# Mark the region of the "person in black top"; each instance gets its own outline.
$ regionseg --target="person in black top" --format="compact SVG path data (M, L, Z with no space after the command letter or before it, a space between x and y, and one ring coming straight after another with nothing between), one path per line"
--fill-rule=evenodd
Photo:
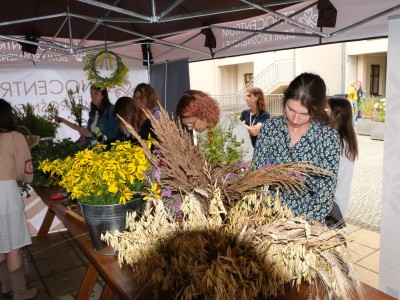
M114 111L117 123L119 128L116 136L115 140L125 141L129 140L133 143L137 143L137 141L129 132L126 127L123 123L117 116L118 115L123 118L126 122L130 124L143 140L148 140L150 136L154 138L154 134L152 128L150 119L147 118L144 112L145 106L140 101L136 101L132 98L124 96L120 98L116 101Z
M253 147L255 146L257 137L260 131L262 125L266 120L270 118L270 114L266 110L266 103L264 94L261 89L256 87L251 87L246 92L246 96L245 100L247 104L248 109L242 111L240 119L243 123L247 129L250 135Z

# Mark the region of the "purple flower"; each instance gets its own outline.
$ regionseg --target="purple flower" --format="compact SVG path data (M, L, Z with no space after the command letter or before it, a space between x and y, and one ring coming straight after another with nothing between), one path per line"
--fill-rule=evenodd
M161 197L164 198L164 197L167 198L171 198L172 196L172 191L169 189L163 189L161 193Z
M160 182L161 176L161 170L157 168L154 170L154 175L153 173L154 179L158 182Z

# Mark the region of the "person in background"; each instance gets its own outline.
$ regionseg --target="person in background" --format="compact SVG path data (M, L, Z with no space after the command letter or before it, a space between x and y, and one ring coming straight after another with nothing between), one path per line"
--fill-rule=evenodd
M221 113L218 102L206 93L198 90L189 90L182 95L177 105L176 112L177 117L179 117L182 124L186 126L190 130L194 129L196 131L201 133L218 124L224 130L228 130L232 127L232 134L240 141L244 141L241 145L244 156L244 161L248 162L252 160L253 148L247 129L244 126L242 122L227 114Z
M366 91L363 90L362 83L361 81L357 81L358 91L357 89L358 99L359 105L366 97Z
M346 216L349 204L350 194L350 190L354 169L354 162L358 155L358 148L356 135L353 124L352 117L352 111L351 104L346 99L338 97L333 97L328 100L328 111L331 118L335 121L337 130L340 137L340 159L338 173L338 177L334 199L334 204L329 216L332 224L330 225L341 227L345 225L343 218Z
M353 125L356 126L358 115L358 88L357 81L352 81L348 90L347 97L347 99L351 102L353 111Z
M245 101L247 102L248 109L242 111L240 119L243 123L249 132L253 147L255 146L257 137L260 131L261 126L266 120L270 118L270 114L266 110L266 103L263 91L259 88L255 87L252 87L248 89L247 88Z
M262 126L259 134L254 152L253 163L256 170L267 166L288 163L306 162L331 172L332 176L309 175L305 179L305 189L301 194L288 190L280 190L281 201L289 207L295 216L303 216L307 218L325 222L325 218L331 210L336 185L340 153L340 143L339 136L333 125L332 121L325 110L327 102L326 97L326 86L324 81L320 76L310 73L302 73L294 79L284 93L283 100L284 115L267 120Z
M130 124L143 140L149 139L149 135L154 138L154 134L152 130L151 121L146 116L143 109L145 109L144 104L140 101L136 101L132 98L128 97L120 97L116 102L114 111L117 124L119 128L116 136L116 140L125 141L129 140L134 143L138 142L130 133L127 129L125 125L117 116L118 115L123 118L126 122Z
M109 99L107 89L100 90L102 89L92 85L90 89L91 103L87 127L80 126L61 117L57 117L55 121L62 123L79 132L85 139L90 148L98 142L103 143L107 143L110 141L115 140L118 128L114 115L114 106Z
M156 119L160 121L161 117L161 113L159 105L159 97L156 90L149 84L145 83L141 83L136 86L136 87L134 91L134 100L138 100L144 102L145 106L152 114Z
M30 183L33 179L33 171L32 160L29 148L25 138L22 134L17 131L17 127L13 116L11 104L0 98L0 208L0 278L2 289L2 293L5 297L9 297L13 296L13 299L32 299L37 293L37 288L27 289L21 248L32 243L25 212L24 204L18 184L18 182Z

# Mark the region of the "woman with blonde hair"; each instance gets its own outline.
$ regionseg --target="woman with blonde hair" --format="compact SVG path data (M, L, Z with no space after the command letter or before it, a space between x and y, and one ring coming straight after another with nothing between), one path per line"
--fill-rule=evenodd
M252 143L253 147L255 146L257 137L260 131L262 125L266 120L270 118L270 114L266 110L266 104L265 97L263 92L261 88L255 87L247 88L245 100L247 104L248 108L242 111L240 118L244 125L247 129L249 133Z

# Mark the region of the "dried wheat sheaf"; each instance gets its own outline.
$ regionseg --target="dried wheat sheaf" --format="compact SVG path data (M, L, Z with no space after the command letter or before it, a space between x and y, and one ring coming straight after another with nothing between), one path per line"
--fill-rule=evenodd
M137 281L171 291L177 299L264 299L284 294L291 288L299 289L302 284L307 284L311 295L328 299L363 299L360 281L356 275L347 247L349 240L341 229L330 229L318 222L308 221L301 217L293 217L289 209L281 205L278 189L291 189L299 193L304 187L302 178L310 173L328 177L329 173L306 163L275 166L257 171L246 171L238 180L220 179L222 175L230 172L234 166L214 166L205 161L198 148L191 143L189 136L162 111L162 119L159 123L149 113L157 139L154 143L158 157L162 162L162 181L181 196L181 209L183 216L179 219L168 213L160 199L150 198L140 219L135 221L136 212L128 214L126 231L107 233L102 237L118 251L119 265L126 264L130 266ZM278 191L273 197L269 192L273 185ZM153 161L153 154L147 151L148 159ZM141 141L133 131L134 136Z

